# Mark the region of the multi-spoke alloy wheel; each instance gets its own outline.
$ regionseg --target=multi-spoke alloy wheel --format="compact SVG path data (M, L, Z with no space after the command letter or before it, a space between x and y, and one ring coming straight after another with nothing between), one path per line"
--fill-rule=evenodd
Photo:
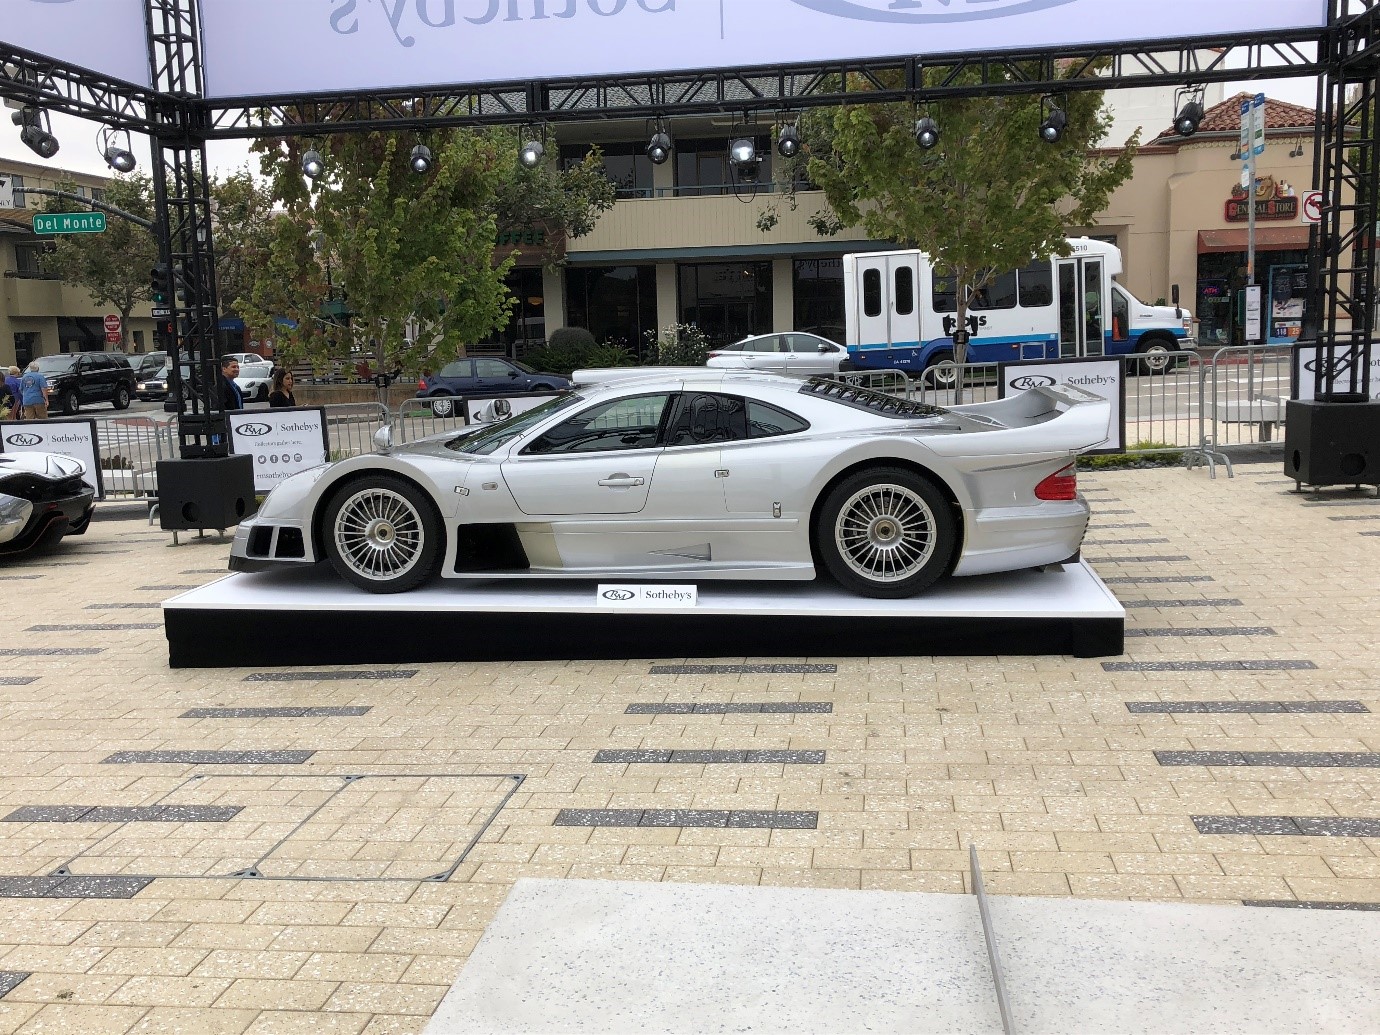
M835 487L824 504L816 530L816 544L828 570L847 588L865 595L881 597L907 597L929 586L945 572L954 549L956 532L950 504L932 483L913 472L898 468L880 468L854 474Z
M413 588L432 574L439 551L439 525L430 502L414 485L397 478L378 476L348 485L331 500L324 525L331 561L336 570L350 582L375 592L396 592Z

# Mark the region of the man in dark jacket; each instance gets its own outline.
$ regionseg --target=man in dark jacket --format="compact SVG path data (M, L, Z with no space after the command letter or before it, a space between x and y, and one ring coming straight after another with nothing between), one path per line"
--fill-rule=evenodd
M244 405L242 393L234 379L240 374L240 365L238 360L230 355L221 359L219 382L217 386L217 400L225 411L242 409Z

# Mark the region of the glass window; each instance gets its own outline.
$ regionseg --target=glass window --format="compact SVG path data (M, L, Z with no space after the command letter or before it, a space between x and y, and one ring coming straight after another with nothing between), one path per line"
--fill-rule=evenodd
M24 185L24 177L20 175L11 175L9 178L10 184L13 190L13 207L17 209L23 209L27 207L26 196L23 191Z
M16 273L21 277L41 277L43 272L41 256L44 250L42 244L16 242L15 246L16 266Z
M769 335L751 339L741 344L741 351L755 353L776 353L781 352L780 335Z
M707 393L688 393L682 396L673 425L668 431L665 445L670 446L697 445L709 443L746 440L749 436L744 400L738 397Z
M1112 338L1117 341L1126 341L1129 336L1129 303L1126 293L1117 286L1113 284L1112 297Z
M1020 307L1047 307L1053 303L1053 287L1051 265L1048 260L1042 260L1018 271L1019 303Z
M880 270L873 268L864 271L863 284L863 299L864 315L868 317L875 317L881 314L881 275Z
M793 327L816 334L841 343L845 339L844 290L842 258L834 258L796 259L793 264L794 297L793 302Z
M694 140L676 140L676 194L696 195L733 193L738 171L728 162L729 137ZM755 180L760 184L771 182L772 145L768 137L755 138L757 156L760 162Z
M507 377L513 368L500 360L480 358L475 360L476 376L483 378L500 378Z
M796 433L808 430L809 424L805 420L769 404L754 400L747 400L747 410L749 437L755 439Z
M678 267L679 295L679 322L698 326L712 348L747 337L768 332L772 325L772 267L770 261L740 263L684 264Z
M581 396L574 394L563 394L499 422L481 425L477 430L470 431L446 443L447 448L459 452L476 455L487 455L520 435L558 410L567 409L585 401Z
M839 351L822 339L809 334L794 334L786 336L789 342L789 351L796 354L819 354L822 346L828 352Z
M952 276L941 276L936 273L933 277L932 304L933 310L938 313L949 313L956 312L956 279Z
M451 362L447 364L439 371L438 376L449 378L464 378L473 376L472 371L472 360L465 359Z
M973 293L969 301L969 309L974 310L995 310L1015 308L1017 303L1017 272L1013 270L992 276L987 285Z
M538 438L525 452L536 455L599 452L649 448L657 445L659 428L670 393L622 398L596 405L562 422Z
M568 267L565 272L568 318L570 326L587 328L599 343L615 343L625 347L640 360L645 358L646 332L656 329L656 277L654 265L608 267Z
M914 290L913 271L908 265L896 268L894 275L894 301L896 312L900 315L908 315L914 311Z

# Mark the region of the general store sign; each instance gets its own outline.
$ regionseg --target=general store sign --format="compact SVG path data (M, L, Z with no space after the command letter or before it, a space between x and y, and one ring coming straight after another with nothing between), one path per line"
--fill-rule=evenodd
M1257 220L1299 220L1299 200L1293 188L1281 181L1275 181L1271 176L1259 179L1255 196L1255 215ZM1224 219L1228 222L1242 222L1250 220L1250 211L1247 191L1236 185L1225 205Z

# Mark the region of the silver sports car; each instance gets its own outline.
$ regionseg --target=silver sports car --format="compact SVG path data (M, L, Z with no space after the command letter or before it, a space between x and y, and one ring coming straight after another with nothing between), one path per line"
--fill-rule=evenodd
M504 578L810 580L822 569L849 590L872 597L912 596L946 575L973 575L1057 563L1078 553L1090 511L1076 490L1075 456L1107 439L1109 406L1101 397L1067 386L1040 388L996 402L940 408L821 378L804 381L763 373L680 368L577 373L578 387L507 419L332 463L292 477L276 486L254 518L238 525L229 567L236 572L302 566L326 560L348 581L372 592L405 592L433 576L486 580Z

